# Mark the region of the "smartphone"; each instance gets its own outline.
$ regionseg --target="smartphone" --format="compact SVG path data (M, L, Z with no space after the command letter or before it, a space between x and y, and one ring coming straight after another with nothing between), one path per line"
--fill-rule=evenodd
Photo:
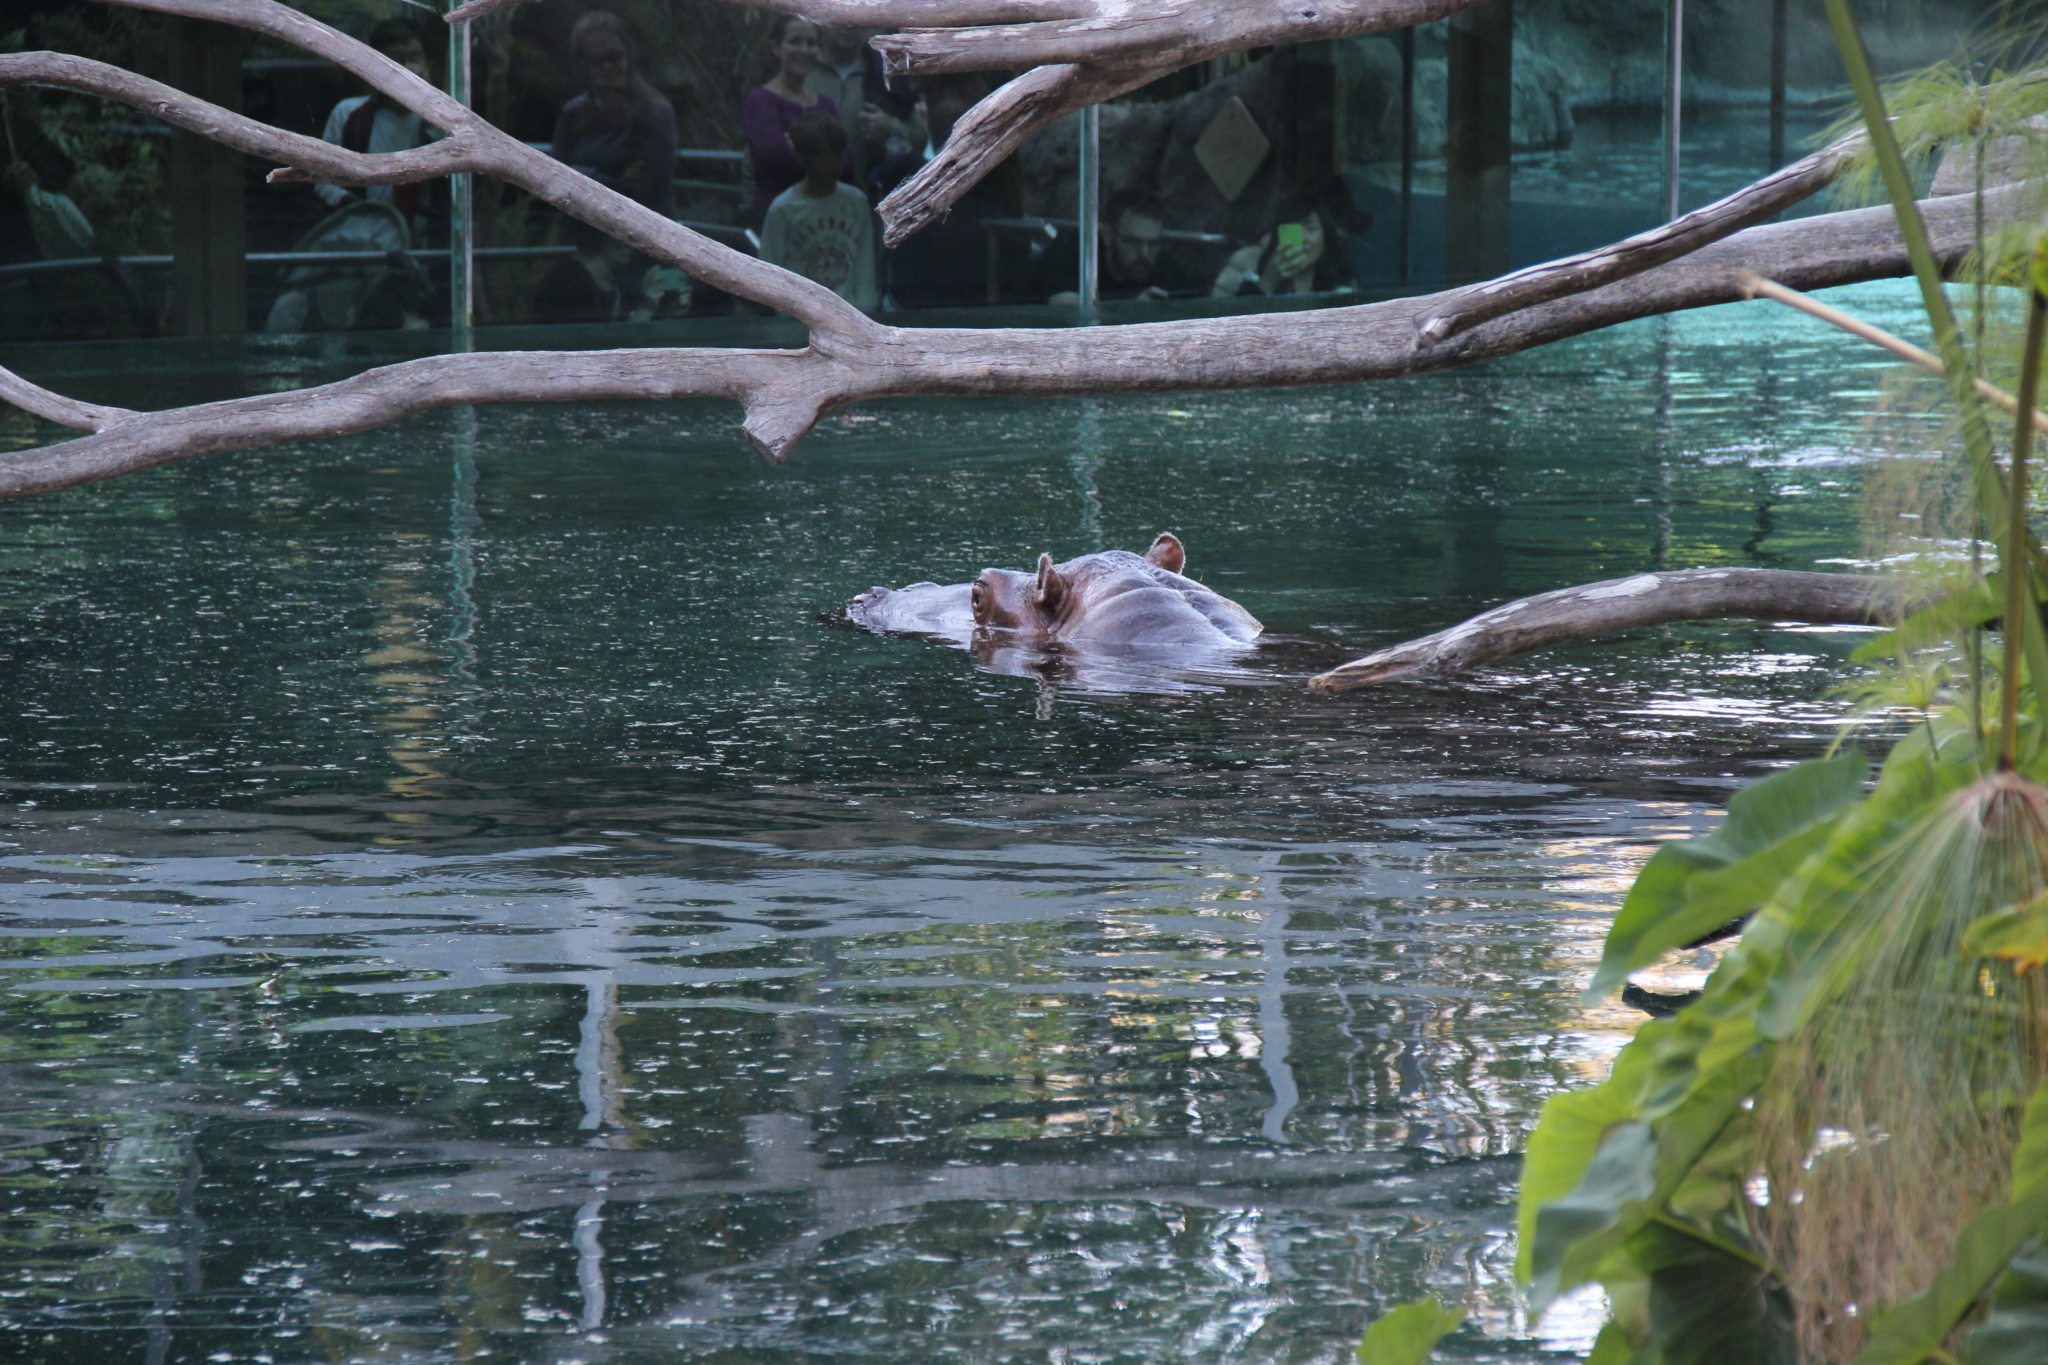
M1304 224L1300 222L1280 223L1276 229L1276 243L1283 246L1302 247L1304 239Z

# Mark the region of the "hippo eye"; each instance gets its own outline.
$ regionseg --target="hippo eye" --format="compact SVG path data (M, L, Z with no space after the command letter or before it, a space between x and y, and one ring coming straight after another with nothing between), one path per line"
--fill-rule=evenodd
M971 590L970 598L971 610L977 616L981 615L984 609L985 601L985 591L979 584L975 584Z

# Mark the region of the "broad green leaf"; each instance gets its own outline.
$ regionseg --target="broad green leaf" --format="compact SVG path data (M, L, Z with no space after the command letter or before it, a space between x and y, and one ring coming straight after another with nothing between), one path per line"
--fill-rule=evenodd
M2039 969L2048 959L2048 894L2027 903L1988 915L1970 924L1964 938L1963 949L1969 953L2015 961L2021 971Z
M1657 1214L1739 1112L1761 1075L1760 1055L1752 1054L1745 1063L1730 1064L1699 1080L1686 1097L1658 1119L1626 1121L1610 1129L1575 1189L1561 1198L1546 1202L1537 1211L1529 1256L1531 1309L1539 1313L1555 1296L1591 1278L1602 1261Z
M1995 1292L1988 1317L1967 1337L1969 1365L2048 1365L2048 1245L2037 1244L2014 1259Z
M1752 1259L1744 1259L1724 1247L1664 1221L1652 1221L1630 1240L1631 1252L1650 1271L1649 1314L1656 1345L1665 1365L1798 1365L1799 1356L1789 1300L1782 1287Z
M1982 1210L1964 1226L1949 1265L1939 1273L1925 1292L1875 1316L1869 1340L1854 1365L1919 1365L1935 1352L2014 1262L2019 1253L2037 1240L2048 1225L2048 1086L2041 1086L2027 1105L2013 1165L2012 1199Z
M1887 758L1875 789L1860 803L1842 815L1823 848L1811 857L1767 908L1747 938L1775 920L1782 931L1782 964L1766 984L1766 996L1753 1018L1764 1038L1788 1038L1804 1017L1826 999L1861 959L1872 923L1871 901L1885 894L1894 868L1905 864L1949 815L1950 797L1983 774L1974 747L1959 761L1942 761L1924 737L1928 727L1916 727Z
M1459 1326L1466 1316L1461 1309L1449 1308L1432 1297L1401 1305L1391 1310L1368 1328L1357 1353L1362 1365L1420 1365L1429 1360L1439 1339Z
M1532 1277L1531 1260L1537 1215L1543 1205L1566 1196L1580 1183L1610 1129L1638 1116L1641 1085L1659 1034L1670 1030L1670 1024L1652 1022L1640 1028L1636 1039L1617 1056L1608 1081L1590 1089L1553 1095L1544 1105L1538 1122L1525 1147L1519 1200L1517 1277L1526 1282Z
M1861 754L1847 752L1828 759L1808 761L1771 776L1733 795L1723 825L1701 839L1663 844L1645 864L1609 931L1601 965L1583 996L1590 1004L1620 985L1628 973L1758 907L1825 840L1836 819L1861 797L1870 766Z

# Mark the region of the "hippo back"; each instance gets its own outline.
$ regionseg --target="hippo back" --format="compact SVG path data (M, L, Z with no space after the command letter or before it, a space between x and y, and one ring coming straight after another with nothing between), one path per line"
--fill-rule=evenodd
M1057 567L1074 589L1052 633L1058 638L1117 644L1219 646L1249 644L1263 631L1262 624L1245 609L1203 585L1130 552L1117 550L1081 556Z

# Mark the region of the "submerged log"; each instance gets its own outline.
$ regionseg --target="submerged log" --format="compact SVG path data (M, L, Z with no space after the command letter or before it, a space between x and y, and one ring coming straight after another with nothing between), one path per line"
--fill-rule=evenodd
M1551 646L1630 629L1685 620L1740 618L1820 624L1895 625L1910 605L1892 581L1870 576L1739 568L1648 573L1553 591L1508 602L1441 632L1387 647L1310 679L1312 690L1334 693L1399 679L1448 674Z

